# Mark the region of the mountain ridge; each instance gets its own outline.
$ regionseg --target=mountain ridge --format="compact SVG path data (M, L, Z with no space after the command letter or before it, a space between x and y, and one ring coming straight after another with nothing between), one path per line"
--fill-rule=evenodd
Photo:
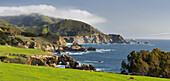
M11 16L0 16L0 18L4 19L6 21L18 26L21 29L25 31L34 33L39 34L45 34L49 32L51 32L55 34L59 35L66 38L66 37L75 36L74 39L74 40L78 40L79 39L85 42L82 43L128 43L126 40L124 40L122 36L118 35L107 35L103 33L97 29L86 23L80 21L68 19L62 19L50 17L42 15L36 14L31 14L29 15ZM89 36L87 37L85 39L85 36ZM77 43L81 43L83 42L79 42ZM72 43L76 41L71 42ZM79 37L81 38L76 38ZM87 41L88 38L88 42ZM69 41L68 43L70 43Z

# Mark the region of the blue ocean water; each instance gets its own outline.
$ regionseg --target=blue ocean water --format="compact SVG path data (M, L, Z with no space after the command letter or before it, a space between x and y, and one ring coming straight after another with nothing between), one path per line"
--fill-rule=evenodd
M100 50L95 52L91 52L89 51L86 53L76 53L78 52L72 53L67 54L72 57L77 61L81 63L93 64L97 69L98 71L115 72L120 73L121 62L124 60L126 60L127 55L131 53L130 52L134 50L134 51L147 50L151 51L155 48L158 48L165 51L170 51L170 40L149 40L145 39L147 40L136 40L141 42L138 44L134 43L129 45L127 44L81 44L87 48L90 47L95 47ZM149 44L144 44L145 41L149 41Z

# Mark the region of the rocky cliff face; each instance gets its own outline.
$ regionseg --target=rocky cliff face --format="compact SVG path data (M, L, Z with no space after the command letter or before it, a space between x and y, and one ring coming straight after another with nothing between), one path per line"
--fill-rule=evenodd
M82 36L71 36L63 37L66 41L68 43L75 43L73 42L82 43L128 43L128 41L124 40L122 36L118 35L114 35L113 34L109 35L96 35Z
M121 36L121 35L110 34L107 36L111 39L110 43L125 43L129 44L130 43Z

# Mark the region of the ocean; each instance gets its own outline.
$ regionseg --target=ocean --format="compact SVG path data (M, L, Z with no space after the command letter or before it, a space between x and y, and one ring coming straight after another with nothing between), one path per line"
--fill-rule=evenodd
M90 47L94 47L98 49L97 51L89 51L85 53L83 52L69 52L69 56L73 57L73 59L74 59L80 63L92 64L97 68L97 72L98 71L113 72L120 73L121 63L122 61L127 59L127 55L130 54L131 51L135 51L146 50L152 51L154 48L158 48L164 51L170 51L170 40L151 40L145 39L141 40L136 40L141 42L138 44L134 42L133 43L129 45L130 44L80 44L82 45L86 47L86 48ZM145 41L149 41L149 44L144 44Z

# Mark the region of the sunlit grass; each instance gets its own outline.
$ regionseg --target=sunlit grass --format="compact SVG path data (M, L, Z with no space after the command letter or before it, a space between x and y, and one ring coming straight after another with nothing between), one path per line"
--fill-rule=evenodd
M15 54L20 54L33 55L39 54L44 55L49 55L49 53L47 53L40 49L30 49L22 48L12 47L0 45L0 54L10 53Z
M124 75L112 73L100 72L95 72L79 70L71 69L53 68L54 67L36 66L26 65L18 64L4 63L0 63L0 81L129 81L129 79L131 75ZM150 77L144 76L134 76L133 75L134 79L133 81L169 81L169 79L161 78Z

